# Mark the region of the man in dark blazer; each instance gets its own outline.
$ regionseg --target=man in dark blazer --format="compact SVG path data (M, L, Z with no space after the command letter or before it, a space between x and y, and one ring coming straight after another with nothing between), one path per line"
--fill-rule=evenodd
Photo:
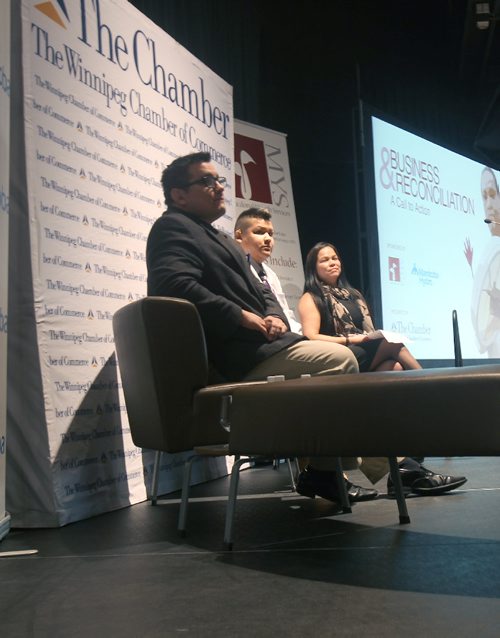
M298 377L303 373L326 374L357 372L357 364L350 350L338 344L311 342L290 331L287 319L273 293L253 276L241 247L229 236L210 225L225 213L224 192L225 179L220 177L208 154L197 153L176 159L162 174L162 183L168 209L153 225L147 242L148 295L180 297L195 304L200 314L205 333L209 360L216 370L228 381L263 379L272 374L284 374L287 378Z
M162 174L162 184L168 209L153 225L147 243L148 295L178 297L191 301L198 309L205 333L209 360L219 374L229 381L266 379L270 375L282 374L289 378L300 377L302 373L319 374L354 373L358 371L356 359L349 349L339 344L308 340L300 335L290 332L287 319L273 293L254 277L245 255L235 240L210 225L225 213L224 192L225 178L219 176L207 153L196 153L176 159ZM314 459L314 469L310 468L299 477L298 491L313 498L316 494L337 502L339 498L331 458ZM351 501L373 499L378 492L349 484L348 491Z

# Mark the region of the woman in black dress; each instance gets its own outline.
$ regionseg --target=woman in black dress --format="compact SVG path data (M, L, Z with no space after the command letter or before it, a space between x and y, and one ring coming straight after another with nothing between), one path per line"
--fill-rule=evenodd
M422 367L403 344L390 342L382 337L373 339L368 336L375 329L365 300L359 291L350 285L342 269L342 263L337 250L331 243L319 242L309 252L306 259L304 293L299 302L298 310L303 329L303 334L310 339L336 342L349 347L356 356L361 372L372 371L415 369Z
M358 360L360 372L420 369L420 365L404 345L387 341L384 337L373 339L367 335L375 330L366 302L360 292L351 287L342 271L342 265L337 249L330 243L318 243L310 251L306 259L304 293L299 302L298 309L304 335L311 339L331 341L345 345L352 350ZM468 480L464 476L456 477L437 474L420 465L422 459L405 457L399 463L404 492L422 495L438 495L460 487ZM321 474L311 468L306 468L299 477L297 492L307 495L314 490L314 485L321 480ZM394 494L394 487L389 476L387 488L390 495ZM362 495L361 501L374 497Z

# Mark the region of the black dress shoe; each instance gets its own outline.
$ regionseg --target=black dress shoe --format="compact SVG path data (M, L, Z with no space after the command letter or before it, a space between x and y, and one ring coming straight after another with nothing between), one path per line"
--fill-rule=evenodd
M439 495L457 488L461 486L467 481L467 477L456 477L437 474L429 470L421 465L418 470L401 468L399 470L405 495L411 493L430 496ZM387 484L388 496L395 496L395 491L391 476L389 475Z
M320 471L309 467L300 473L297 481L296 490L299 494L312 498L319 496L323 498L338 503L342 502L338 491L336 473L333 471ZM379 495L377 490L364 488L353 484L345 479L346 487L350 503L370 500L375 498Z
M351 502L360 502L375 499L378 495L378 491L375 489L366 488L351 483L350 481L346 480L346 487L350 503Z

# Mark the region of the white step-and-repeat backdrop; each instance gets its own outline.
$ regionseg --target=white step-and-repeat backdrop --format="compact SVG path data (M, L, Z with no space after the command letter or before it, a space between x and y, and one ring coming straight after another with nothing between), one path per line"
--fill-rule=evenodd
M9 396L9 413L14 441L7 503L16 526L56 526L144 500L152 472L153 454L132 445L113 344L112 316L119 307L146 294L145 244L151 225L164 209L160 180L162 170L174 157L201 150L210 152L220 174L227 178L228 213L217 224L232 235L235 209L257 204L270 208L277 233L276 249L270 264L282 278L291 306L295 305L303 279L285 135L237 122L236 183L240 200L235 207L234 140L231 87L124 0L46 2L23 0L21 10L23 52L25 160L29 223L25 234L32 262L15 279L30 283L15 294L16 323L10 352L17 372ZM183 455L163 455L160 487L162 493L179 489ZM195 464L195 482L226 472L224 461ZM247 152L262 173L254 174Z
M205 149L211 152L221 175L228 177L228 200L231 209L233 126L231 87L124 0L46 2L22 1L22 25L27 187L29 202L31 261L36 340L39 356L45 424L22 418L23 405L16 405L18 423L23 423L25 440L30 429L46 428L46 449L31 450L31 467L20 460L13 465L23 478L13 477L13 485L29 484L21 502L8 503L17 525L57 525L145 499L144 471L149 476L153 457L136 448L131 441L113 346L111 317L117 308L146 294L145 244L152 223L165 207L159 181L162 169L176 156ZM162 489L177 488L180 459L165 457ZM41 504L37 488L41 472L49 473L54 489Z

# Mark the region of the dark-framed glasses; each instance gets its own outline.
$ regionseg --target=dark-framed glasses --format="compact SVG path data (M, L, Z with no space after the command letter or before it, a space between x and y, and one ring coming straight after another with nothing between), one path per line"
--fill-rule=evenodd
M199 184L210 189L214 189L217 182L220 186L225 186L227 179L221 176L215 176L211 174L207 174L194 181L184 184L182 188L187 188L194 185Z

